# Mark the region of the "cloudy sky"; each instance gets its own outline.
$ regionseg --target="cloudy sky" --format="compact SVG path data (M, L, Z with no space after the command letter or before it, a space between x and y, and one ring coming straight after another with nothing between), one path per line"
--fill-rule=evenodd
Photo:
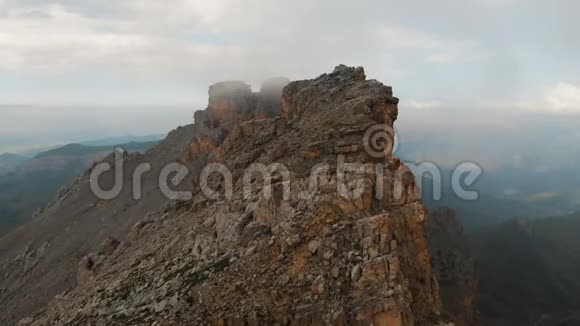
M142 134L164 132L176 125L190 123L193 109L205 107L208 85L216 81L235 79L246 80L256 87L267 77L282 75L294 79L309 78L330 70L339 63L365 66L368 76L394 86L395 94L402 99L401 111L430 111L465 110L500 113L543 114L563 116L580 112L580 39L579 0L411 0L405 1L279 0L126 0L108 1L86 0L0 0L0 105L0 151L25 146L31 142L66 141L106 134ZM33 134L44 136L29 141ZM136 113L142 114L137 122Z

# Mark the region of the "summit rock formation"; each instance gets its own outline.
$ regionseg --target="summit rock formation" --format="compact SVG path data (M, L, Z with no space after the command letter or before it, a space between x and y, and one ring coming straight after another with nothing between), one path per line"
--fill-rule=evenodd
M367 130L376 127L392 128L399 112L392 88L367 78L363 69L341 66L315 79L287 83L282 79L270 80L256 94L243 82L218 83L210 87L208 108L195 114L195 124L174 130L165 140L145 154L128 154L123 166L125 184L122 193L113 200L100 200L89 192L89 171L77 179L37 220L0 240L0 248L12 248L0 254L0 302L8 314L0 317L0 323L17 322L21 325L408 325L437 325L441 322L439 292L423 227L427 215L410 170L384 146L371 155L365 145ZM191 198L166 199L157 184L162 167L177 162L189 169L188 177L173 189L191 192ZM131 173L140 163L151 163L153 169L145 175L139 201L135 199ZM103 176L102 188L113 187L113 174ZM209 166L216 168L209 174L201 173Z

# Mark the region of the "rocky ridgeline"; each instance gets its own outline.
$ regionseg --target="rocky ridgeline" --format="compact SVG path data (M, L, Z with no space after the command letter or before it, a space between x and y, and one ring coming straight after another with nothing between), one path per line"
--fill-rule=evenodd
M363 69L339 66L333 72L311 80L292 82L283 88L286 82L279 79L266 84L260 93L252 93L248 85L237 82L220 83L210 87L209 108L195 114L194 132L181 151L167 151L168 141L161 143L152 153L180 153L173 158L191 167L191 181L185 188L194 190L192 201L164 203L144 214L118 241L108 236L101 246L78 263L77 287L58 294L47 307L20 321L21 325L387 325L435 325L441 323L438 283L432 270L423 226L427 211L418 199L418 190L408 169L388 153L381 157L371 156L364 150L363 135L368 128L377 124L392 126L397 117L397 102L391 88L366 78ZM232 199L210 199L199 190L199 173L208 162L227 165L233 176ZM265 195L263 178L256 174L249 189L243 188L244 171L254 163L281 163L289 169L289 181L277 172L270 176L272 196ZM329 172L319 177L317 191L306 197L297 195L311 188L309 173L320 163L329 165ZM336 170L340 155L346 162L366 163L355 173L346 173L342 182ZM211 175L208 186L224 195L229 186L220 175ZM345 190L362 189L362 196L350 199L337 193L338 183L346 184ZM383 197L375 195L378 184L384 187ZM283 196L287 186L291 196ZM144 202L155 198L146 194Z

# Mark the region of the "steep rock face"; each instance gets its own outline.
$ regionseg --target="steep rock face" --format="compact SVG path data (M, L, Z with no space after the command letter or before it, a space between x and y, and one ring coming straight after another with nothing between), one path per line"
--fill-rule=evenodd
M431 213L425 225L425 231L429 246L434 270L439 281L441 298L443 306L443 313L446 318L453 321L458 326L478 325L478 313L476 305L477 281L475 257L468 239L464 232L463 227L458 220L454 211L448 208L439 208Z
M278 112L270 97L252 95L242 83L219 84L210 91L210 103L207 110L196 114L195 132L183 144L184 151L171 152L177 160L189 166L192 182L183 187L193 189L193 199L150 207L114 248L82 260L79 272L83 281L74 289L61 293L45 308L22 322L31 325L269 325L436 325L439 321L440 306L437 281L431 271L430 258L423 230L425 209L418 199L418 191L409 170L385 148L379 150L383 155L369 155L364 146L365 132L375 125L391 127L397 117L397 99L393 97L391 88L366 78L363 69L340 66L331 73L312 80L293 82L284 88L282 99L283 118L263 118ZM231 182L216 172L205 178L199 174L208 163L219 164L231 172ZM250 170L264 168L275 172L264 176ZM152 193L143 199L151 205ZM324 171L311 178L320 167Z

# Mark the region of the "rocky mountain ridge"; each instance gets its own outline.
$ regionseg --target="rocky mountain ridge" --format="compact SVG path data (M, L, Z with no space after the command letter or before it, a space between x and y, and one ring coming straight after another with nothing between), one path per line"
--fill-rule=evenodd
M164 142L144 154L129 154L124 165L126 183L131 185L130 172L143 162L153 162L153 172L144 180L141 201L130 198L133 190L126 186L119 197L111 201L100 200L89 193L87 172L32 224L0 240L1 248L18 248L0 254L1 287L0 302L9 309L4 321L20 320L20 325L365 325L434 325L441 322L438 284L430 264L430 257L423 229L426 214L411 172L384 147L382 156L369 155L364 145L366 131L376 125L391 128L398 115L397 102L391 88L373 80L367 80L363 69L338 66L333 72L311 80L293 82L282 88L284 82L269 84L257 95L239 81L212 85L208 109L195 114L195 124L174 130ZM194 193L192 200L172 201L163 198L155 182L163 166L175 161L189 167L189 177L177 187ZM254 176L245 184L247 170L256 164L287 167L262 178ZM200 174L207 164L220 164L231 173L233 183L215 173L205 180ZM329 168L317 179L318 187L312 189L311 171L320 164ZM51 231L40 237L31 237L30 230L45 225ZM18 305L31 297L35 290L48 294L23 307ZM342 163L359 164L353 173L341 173ZM113 186L113 174L103 176L102 187ZM359 191L360 196L344 196L339 191ZM207 187L221 197L207 198ZM41 308L55 295L47 307Z
M77 144L71 144L39 153L34 157L21 160L16 164L5 174L0 173L0 236L21 225L31 220L37 211L45 206L47 202L53 199L60 189L68 186L71 181L81 174L94 163L101 160L109 154L116 148L120 147L129 152L143 152L154 146L157 142L147 143L127 143L114 146L89 146Z

